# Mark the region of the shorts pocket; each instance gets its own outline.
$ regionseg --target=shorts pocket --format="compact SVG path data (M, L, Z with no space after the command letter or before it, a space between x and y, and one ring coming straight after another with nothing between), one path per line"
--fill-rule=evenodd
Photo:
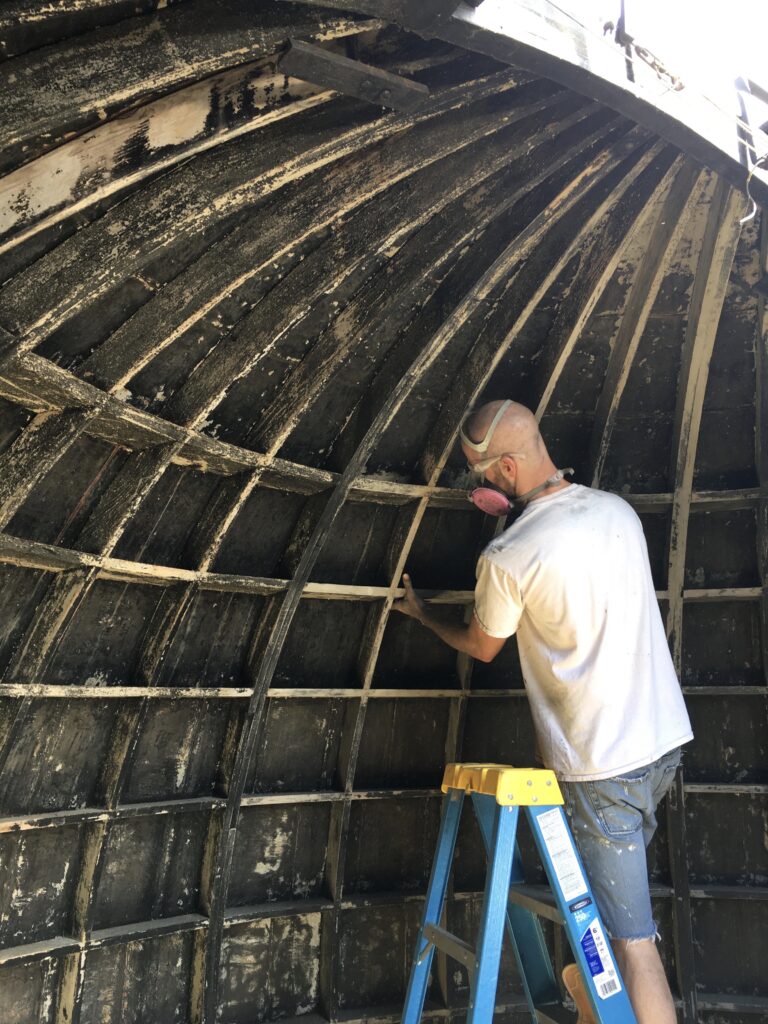
M658 804L664 797L672 786L679 763L680 762L666 765L655 785L653 794L654 806Z
M641 769L642 773L635 777L627 776L587 783L587 793L600 828L607 837L630 836L642 831L643 826L650 770Z

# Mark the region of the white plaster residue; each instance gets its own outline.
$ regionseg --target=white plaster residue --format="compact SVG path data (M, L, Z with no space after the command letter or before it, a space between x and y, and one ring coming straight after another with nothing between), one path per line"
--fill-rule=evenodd
M34 162L25 176L14 175L6 185L0 187L0 233L10 230L19 218L19 211L24 208L24 219L36 217L48 209L68 202L82 173L83 163L80 151L70 153L65 149L54 170L48 161L40 168Z
M92 686L94 687L109 686L109 679L104 673L98 672L90 676L84 681L84 686Z
M190 717L175 758L175 779L177 792L181 791L186 781L191 762L193 746L197 736L197 724L194 717Z
M113 391L113 396L120 401L127 402L132 396L132 392L127 388L123 386L120 386Z
M280 826L276 830L264 847L263 860L254 866L254 870L257 875L268 875L274 873L280 868L285 852L289 845L291 838L291 830L289 826L289 817L288 812L284 812L280 819Z

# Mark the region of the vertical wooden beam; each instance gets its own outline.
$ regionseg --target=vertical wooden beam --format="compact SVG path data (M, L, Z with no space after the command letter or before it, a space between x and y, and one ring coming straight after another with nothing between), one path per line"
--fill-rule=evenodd
M673 445L673 495L668 567L669 606L667 632L678 677L682 678L682 617L687 533L692 494L695 461L710 361L740 233L739 218L744 198L718 177L695 273L681 363ZM698 1019L694 952L688 872L683 772L680 768L668 797L667 806L669 856L674 892L674 929L678 983L682 1000L682 1017L684 1024L694 1024Z

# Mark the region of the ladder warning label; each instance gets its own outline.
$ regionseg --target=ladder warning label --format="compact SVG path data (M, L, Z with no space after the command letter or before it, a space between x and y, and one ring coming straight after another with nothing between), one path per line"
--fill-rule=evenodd
M599 921L594 920L581 938L581 946L587 962L597 994L601 999L605 999L621 991L621 985L615 968L608 950L607 942Z
M561 887L566 903L588 892L588 887L577 858L574 847L560 808L558 807L537 816L543 839L552 862L556 876Z

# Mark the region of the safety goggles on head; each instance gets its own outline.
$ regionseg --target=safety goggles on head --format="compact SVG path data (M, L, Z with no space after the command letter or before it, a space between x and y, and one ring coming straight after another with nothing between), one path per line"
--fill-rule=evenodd
M462 422L459 431L461 442L467 447L474 451L481 453L487 452L494 432L506 409L512 404L511 400L505 400L496 413L489 426L484 437L478 442L473 441L465 434L464 427L469 418L474 414L474 410L469 411Z
M497 455L492 456L474 463L467 462L467 468L470 475L470 482L473 484L479 484L483 482L484 475L489 468L506 456L507 457L518 459L526 459L525 453L511 452L504 452Z

